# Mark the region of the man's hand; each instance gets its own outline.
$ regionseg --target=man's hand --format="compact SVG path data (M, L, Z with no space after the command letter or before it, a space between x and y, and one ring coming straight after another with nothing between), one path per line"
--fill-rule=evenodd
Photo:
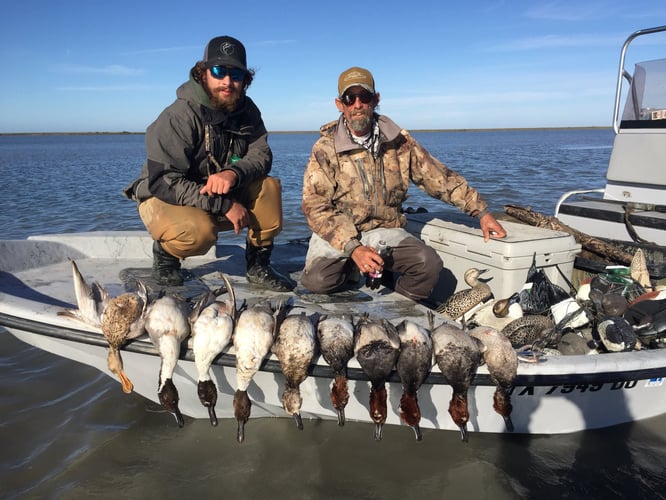
M206 185L200 190L200 194L210 195L221 195L228 194L236 184L238 177L234 171L230 170L222 170L224 171L213 174L208 177Z
M248 213L245 207L237 201L233 201L230 209L224 214L227 219L233 224L234 228L235 234L239 234L242 229L247 226L249 222L249 218Z
M490 238L496 239L506 237L507 234L505 230L501 225L494 217L490 212L488 212L480 218L480 226L484 236L484 242L488 242Z
M355 262L361 272L362 273L377 272L383 270L384 262L382 258L374 248L361 245L355 248L351 255L352 260Z

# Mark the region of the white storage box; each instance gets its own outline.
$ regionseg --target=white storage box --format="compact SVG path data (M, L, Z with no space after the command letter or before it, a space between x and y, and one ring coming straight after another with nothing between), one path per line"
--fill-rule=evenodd
M543 269L550 280L568 291L569 287L559 271L571 280L574 259L581 249L574 237L566 233L516 223L501 221L508 234L504 239L492 239L485 243L481 229L442 220L437 213L409 214L407 230L435 249L443 260L444 270L431 299L437 301L443 300L454 292L469 287L464 281L464 272L471 267L488 270L481 278L492 278L488 283L496 299L508 297L521 289L524 284L535 253L537 268Z

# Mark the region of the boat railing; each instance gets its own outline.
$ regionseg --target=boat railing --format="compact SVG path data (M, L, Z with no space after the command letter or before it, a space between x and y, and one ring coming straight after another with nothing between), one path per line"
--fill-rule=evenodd
M574 190L564 193L558 200L556 204L554 212L554 216L557 217L561 206L567 199L573 196L581 194L598 193L604 193L606 189L602 188L596 188L598 189L578 190Z
M660 26L658 27L650 28L638 30L631 34L624 43L621 51L618 74L616 88L616 92L613 116L613 127L615 134L619 134L620 124L619 117L623 82L625 79L631 84L631 76L625 69L625 59L627 50L631 42L638 37L645 35L662 32L666 32L666 26Z

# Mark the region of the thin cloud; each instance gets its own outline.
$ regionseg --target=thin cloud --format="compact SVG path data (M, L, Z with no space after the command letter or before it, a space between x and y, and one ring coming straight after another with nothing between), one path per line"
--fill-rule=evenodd
M609 6L607 2L582 2L579 0L572 1L555 1L542 4L528 8L525 15L529 18L538 20L561 21L577 22L598 20L603 17L619 17L620 13L618 8L614 6Z
M488 51L496 52L499 51L516 51L539 50L556 48L593 47L615 47L625 37L610 35L596 35L582 34L580 35L547 35L513 40L488 47Z
M110 76L132 76L144 74L144 70L120 65L116 65L98 66L100 67L81 65L62 64L53 66L52 68L54 72L68 74L92 74Z
M55 87L55 91L70 92L121 92L154 90L154 86L144 85L103 85L97 86L91 85L89 86L63 86Z

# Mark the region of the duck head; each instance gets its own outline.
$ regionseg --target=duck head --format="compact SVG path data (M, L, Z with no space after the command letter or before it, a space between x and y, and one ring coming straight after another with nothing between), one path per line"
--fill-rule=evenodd
M198 381L197 391L201 404L208 409L209 417L212 426L217 426L218 422L215 411L215 407L217 400L217 388L215 384L212 380Z
M123 392L130 393L133 391L133 384L126 375L123 368L123 365L119 350L113 347L110 347L107 355L107 364L110 371L117 376L121 384Z
M420 423L421 415L416 394L403 393L400 402L400 416L403 422L413 428L417 442L422 440L422 435L419 424Z
M468 402L465 395L453 394L452 398L449 405L449 413L454 423L459 427L461 434L461 440L464 442L468 442L468 434L467 425L469 418Z
M331 390L331 401L334 408L336 409L338 417L338 426L344 426L345 422L345 408L349 399L347 379L344 375L336 375Z
M300 410L302 403L302 399L298 387L286 387L283 394L282 399L283 407L288 414L293 416L296 422L297 427L299 430L303 430L303 422L300 414Z
M244 429L245 425L249 419L251 412L251 402L246 390L237 390L234 395L233 403L234 415L237 421L237 441L242 444L244 440Z
M371 419L375 423L374 440L382 440L382 429L387 417L387 393L384 383L380 387L371 387L369 406Z
M179 427L184 427L184 419L178 407L179 399L178 391L170 378L166 379L161 389L159 390L158 395L159 400L162 406L174 416Z

